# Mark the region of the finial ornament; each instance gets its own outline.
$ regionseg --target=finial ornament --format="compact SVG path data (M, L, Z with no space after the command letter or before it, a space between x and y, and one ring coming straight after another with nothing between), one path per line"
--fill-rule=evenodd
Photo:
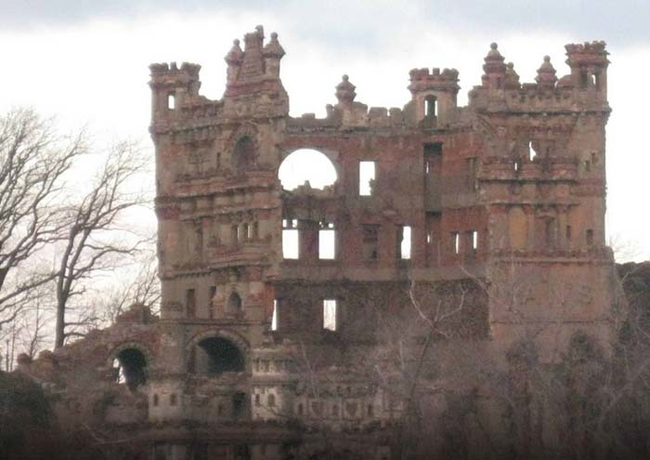
M336 96L340 104L347 103L352 103L357 95L355 91L356 87L349 81L349 77L346 73L342 77L342 82L336 86Z
M546 55L543 59L543 63L537 71L538 75L535 80L541 88L550 89L554 88L556 83L558 79L556 76L556 71L550 61L550 56Z

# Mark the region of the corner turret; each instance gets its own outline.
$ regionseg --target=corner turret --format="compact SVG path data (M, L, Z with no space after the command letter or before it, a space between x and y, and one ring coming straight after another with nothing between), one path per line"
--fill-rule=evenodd
M163 63L159 63L150 65L151 79L149 83L152 90L152 125L159 121L173 118L173 116L180 107L199 97L200 81L199 74L201 67L200 65L188 63L183 63L179 69L176 63L172 62L171 64Z
M570 44L566 45L567 57L566 63L571 67L571 80L573 87L582 90L592 90L599 94L599 98L605 102L607 99L607 69L609 62L607 58L609 53L605 50L606 45L604 41L595 41L590 43L586 42L583 44Z

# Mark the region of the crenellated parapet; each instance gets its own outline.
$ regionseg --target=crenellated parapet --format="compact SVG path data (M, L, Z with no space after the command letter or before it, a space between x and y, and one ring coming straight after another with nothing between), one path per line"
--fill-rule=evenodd
M545 56L542 64L537 71L535 83L521 83L512 63L504 64L505 59L499 51L496 43L491 44L491 49L485 58L484 73L481 86L475 86L469 94L470 107L479 111L542 112L579 112L584 110L607 113L609 109L607 101L606 83L607 55L604 41L582 44L566 44L568 58L566 62L570 66L571 74L559 78L549 56Z
M410 83L408 88L412 95L412 99L407 108L410 113L410 119L428 126L435 126L448 124L456 120L457 110L457 95L460 88L458 84L458 71L454 69L445 69L441 72L439 68L434 68L430 71L426 68L410 70Z
M201 65L183 62L180 68L173 61L171 64L163 63L150 64L150 72L151 78L149 84L152 90L152 122L154 126L160 121L175 118L180 108L199 99L199 91L201 84L199 76Z

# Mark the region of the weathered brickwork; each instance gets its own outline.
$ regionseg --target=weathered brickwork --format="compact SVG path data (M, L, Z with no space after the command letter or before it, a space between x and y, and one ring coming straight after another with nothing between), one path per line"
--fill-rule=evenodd
M462 305L446 332L446 338L484 341L486 350L505 350L521 336L532 332L542 337L542 352L548 360L580 330L607 344L612 328L613 258L605 243L605 127L610 111L607 100L607 53L603 42L566 45L569 74L560 78L546 56L533 83L523 83L493 43L485 59L482 83L469 91L469 105L458 107L459 75L455 69L413 69L410 73L411 100L402 108L370 108L356 100L355 85L344 75L325 118L289 116L289 98L280 80L280 62L285 53L274 33L266 43L260 26L227 52L227 85L222 100L211 101L200 95L199 65L151 64L152 117L150 130L156 150L158 241L162 302L159 320L136 308L115 325L23 367L62 393L70 417L83 416L119 431L130 425L149 458L171 460L215 458L281 459L297 444L309 445L310 427L326 426L358 447L360 458L391 459L391 427L401 411L384 387L365 380L363 363L381 346L386 317L412 303L439 302L451 311ZM306 186L283 191L277 169L292 152L308 147L326 155L338 173L336 183L322 190ZM323 230L334 231L334 258L319 259L319 236ZM368 192L360 194L360 162L374 161L375 175ZM298 258L283 258L283 233L298 232ZM72 407L89 390L96 396L93 407ZM95 384L71 393L80 372ZM119 360L127 385L117 385L113 359Z

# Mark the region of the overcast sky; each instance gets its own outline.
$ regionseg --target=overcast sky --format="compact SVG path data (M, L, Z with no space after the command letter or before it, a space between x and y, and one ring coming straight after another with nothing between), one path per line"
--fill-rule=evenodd
M584 0L495 2L486 0L408 1L288 1L284 2L184 0L182 7L170 0L115 0L108 2L85 0L0 0L0 46L2 57L0 111L19 105L30 105L46 115L57 115L66 130L87 124L99 143L122 137L141 138L144 145L151 146L148 136L149 110L148 65L153 62L188 61L202 64L202 93L211 99L221 98L225 83L224 57L233 40L263 23L267 37L274 30L287 53L282 62L282 79L290 96L292 116L311 111L323 117L325 104L335 103L334 88L345 72L357 87L357 100L372 106L402 107L408 100L408 71L415 67L455 67L460 71L461 85L460 103L465 103L467 91L480 83L481 67L490 43L495 40L507 61L512 61L524 81L532 81L544 55L549 54L559 76L566 74L564 43L605 39L610 52L609 95L613 112L608 125L608 233L621 259L650 259L650 214L648 210L650 157L645 134L650 96L645 84L650 73L650 0Z

